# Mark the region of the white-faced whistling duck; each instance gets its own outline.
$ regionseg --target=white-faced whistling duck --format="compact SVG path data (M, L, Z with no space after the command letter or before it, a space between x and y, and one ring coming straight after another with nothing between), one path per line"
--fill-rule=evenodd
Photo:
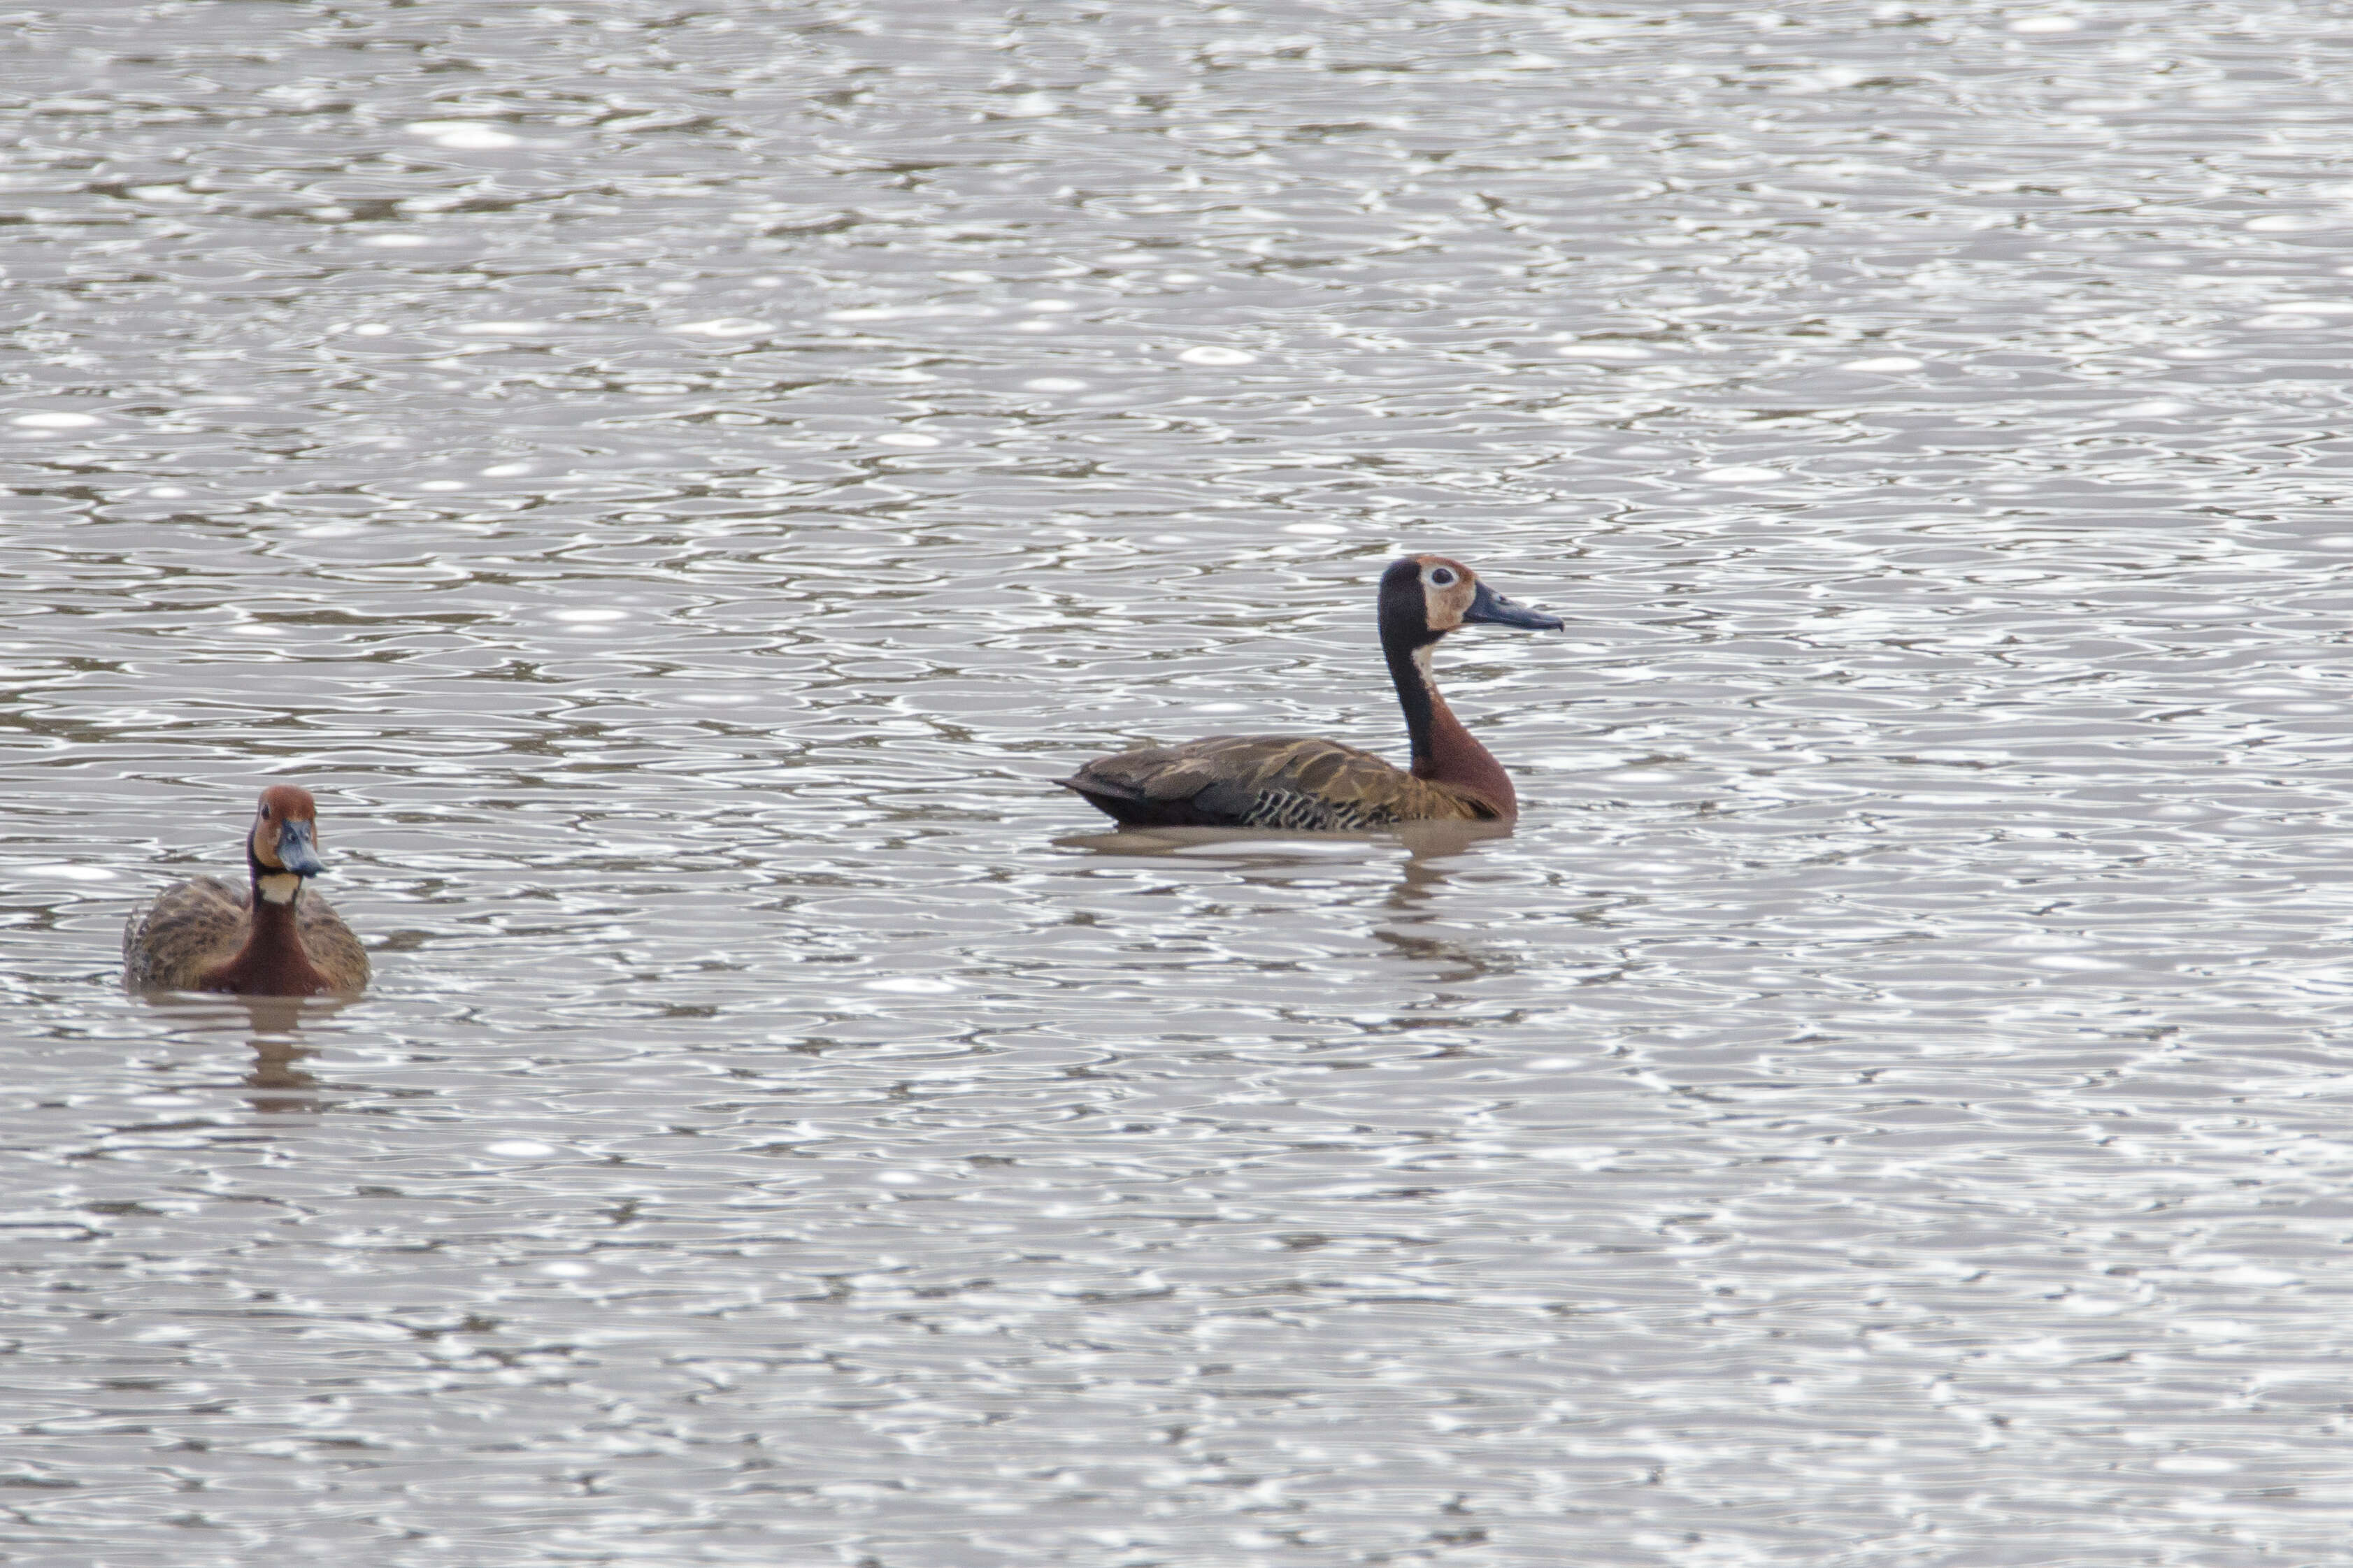
M1367 829L1422 819L1514 821L1518 803L1505 770L1452 714L1431 681L1430 653L1442 636L1470 623L1556 631L1560 618L1516 605L1481 584L1469 569L1445 557L1418 554L1393 562L1379 580L1378 623L1382 646L1406 719L1412 749L1409 773L1375 754L1329 740L1275 736L1217 736L1177 746L1144 748L1093 759L1061 784L1127 826L1248 826L1303 830Z
M278 784L262 791L254 825L246 840L250 888L240 890L209 876L177 883L132 912L123 934L124 984L132 990L201 990L268 997L360 993L371 976L369 960L354 935L321 896L306 891L307 880L324 869L317 852L315 802L307 790Z

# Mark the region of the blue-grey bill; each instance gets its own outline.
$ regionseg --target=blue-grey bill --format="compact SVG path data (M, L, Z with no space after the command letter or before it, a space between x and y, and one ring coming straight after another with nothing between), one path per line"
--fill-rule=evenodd
M281 825L277 846L278 858L284 869L306 877L320 874L325 868L317 853L313 842L313 826L309 822L290 822Z
M1492 624L1530 629L1558 630L1566 624L1560 617L1522 606L1496 594L1482 583L1476 590L1472 603L1462 617L1465 623Z

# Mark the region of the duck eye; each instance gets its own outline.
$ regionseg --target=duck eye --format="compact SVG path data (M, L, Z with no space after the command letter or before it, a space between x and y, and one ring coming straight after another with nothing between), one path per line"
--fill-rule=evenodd
M1456 581L1456 574L1449 568L1439 567L1431 570L1429 575L1429 580L1434 586L1444 587L1452 585Z

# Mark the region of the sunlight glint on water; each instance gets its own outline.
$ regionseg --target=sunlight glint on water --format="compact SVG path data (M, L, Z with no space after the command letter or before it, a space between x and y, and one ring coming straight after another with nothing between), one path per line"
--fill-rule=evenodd
M101 5L40 12L16 37L0 642L7 681L8 1302L0 1328L10 1555L176 1568L337 1552L372 1563L1742 1565L2307 1563L2343 1551L2352 805L2344 365L2353 318L2343 40L2315 7L2262 4L1567 8L1492 5L460 6ZM1509 838L1211 843L1123 839L1050 780L1125 744L1266 730L1401 745L1371 626L1372 583L1398 549L1445 551L1568 629L1453 637L1438 660L1451 700L1514 771L1526 815ZM378 984L352 1005L121 996L117 932L136 897L196 869L227 873L259 782L314 789L335 902L371 940Z

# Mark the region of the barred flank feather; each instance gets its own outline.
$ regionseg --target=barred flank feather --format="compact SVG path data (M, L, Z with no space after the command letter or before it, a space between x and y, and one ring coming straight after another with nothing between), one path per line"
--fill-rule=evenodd
M1145 748L1095 759L1061 783L1126 826L1254 826L1302 830L1375 829L1413 820L1481 820L1498 815L1481 802L1436 782L1420 779L1371 752L1321 738L1230 736L1209 738L1178 746Z

